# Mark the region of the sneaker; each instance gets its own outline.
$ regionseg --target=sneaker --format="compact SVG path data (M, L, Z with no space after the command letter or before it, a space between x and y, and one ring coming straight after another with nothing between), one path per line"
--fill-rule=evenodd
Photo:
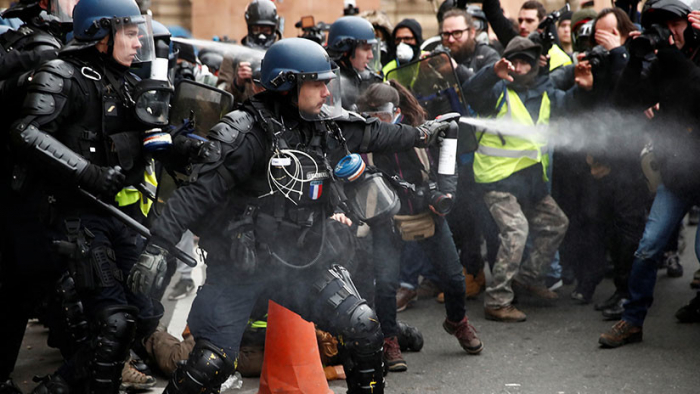
M168 296L168 300L172 301L184 298L188 296L194 290L195 284L193 280L188 278L189 279L180 279L174 286L172 292Z
M402 352L408 350L417 352L421 350L424 344L423 334L415 327L409 325L401 321L397 321L399 332L398 337L397 335L399 345Z
M415 290L404 287L400 287L397 291L396 297L397 301L397 312L401 312L407 309L408 307L413 305L418 298L417 291Z
M483 268L476 274L478 275L467 274L465 269L464 271L466 290L466 299L474 299L478 297L480 293L485 290L485 276Z
M514 291L522 292L526 292L538 298L548 300L554 300L559 298L558 294L550 290L543 285L532 285L523 283L513 279L512 286Z
M383 352L384 360L390 372L402 372L407 370L407 362L403 359L397 337L393 336L394 337L385 338L384 341Z
M593 308L597 311L602 311L606 309L612 308L614 306L618 303L620 299L625 298L620 294L616 292L606 300L600 303L596 303Z
M694 298L689 303L678 310L675 315L679 322L684 323L693 323L700 322L700 293Z
M549 291L554 291L562 287L564 283L562 279L560 278L550 277L546 277L545 280L545 285Z
M590 303L590 299L586 298L581 292L574 290L570 295L571 298L581 303L582 304L586 304Z
M680 259L678 253L672 252L668 252L665 257L667 271L667 275L674 278L683 276L683 268L680 263Z
M693 289L700 289L700 269L698 269L694 274L693 279L691 282L690 287Z
M120 389L124 391L131 390L144 390L156 386L156 380L153 376L147 375L139 371L129 362L125 363L121 374L122 378L121 382Z
M469 322L466 316L459 322L457 324L446 319L443 323L443 327L448 334L456 336L462 348L469 354L477 354L481 352L484 346L478 337L475 329Z
M628 343L641 342L643 334L642 327L637 327L632 325L624 320L620 320L609 330L601 335L599 339L599 343L602 347L611 348L615 348Z
M526 320L526 314L511 305L508 305L500 308L491 308L485 307L484 310L486 319L489 320L503 322L521 322Z
M620 320L624 311L624 305L628 300L625 298L620 298L616 304L610 307L603 310L601 315L607 320Z

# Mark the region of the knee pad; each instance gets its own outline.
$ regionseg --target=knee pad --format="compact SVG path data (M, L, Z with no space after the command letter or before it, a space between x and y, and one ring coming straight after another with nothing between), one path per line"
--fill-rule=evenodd
M346 380L348 387L348 393L353 394L382 394L384 386L384 374L382 344L383 346L383 336L375 312L364 302L351 311L349 315L348 325L342 329L340 338L343 346L341 355L346 373Z
M132 306L124 305L104 307L97 315L98 332L92 343L93 356L91 364L92 374L90 379L89 388L89 393L117 393L119 389L121 373L131 345L135 335L137 308Z
M220 387L226 380L229 376L235 372L235 355L229 355L221 348L217 347L211 342L204 340L198 340L195 345L185 365L180 365L171 379L163 394L182 394L217 393Z

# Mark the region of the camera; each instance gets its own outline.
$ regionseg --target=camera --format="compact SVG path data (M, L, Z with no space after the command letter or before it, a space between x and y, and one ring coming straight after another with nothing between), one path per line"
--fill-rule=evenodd
M448 214L452 209L454 201L452 197L438 190L438 186L436 182L428 182L428 183L416 189L416 194L418 197L422 197L428 206L432 206L437 213L443 215Z
M300 21L295 23L295 27L302 29L302 34L298 37L310 40L322 45L325 41L325 32L329 30L330 26L323 22L319 22L316 24L313 16L302 16Z
M594 72L606 68L608 63L609 55L609 51L602 46L601 45L597 45L585 54L587 55L582 59L589 62Z
M669 29L659 24L654 24L644 30L641 35L632 41L630 45L630 54L635 57L644 57L654 51L670 45L669 40L671 36L671 33Z

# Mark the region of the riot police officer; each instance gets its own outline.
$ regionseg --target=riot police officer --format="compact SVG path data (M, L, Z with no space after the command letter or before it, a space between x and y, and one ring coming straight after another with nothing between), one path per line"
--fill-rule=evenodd
M382 336L376 315L357 292L342 264L352 257L354 237L346 224L331 219L345 193L340 188L330 165L351 151L404 150L432 142L446 127L446 123L430 122L417 127L384 124L347 113L340 108L337 72L323 48L315 42L301 38L288 38L275 43L267 52L262 62L261 83L267 90L250 98L241 109L227 114L209 133L209 139L217 145L219 154L193 171L190 184L178 189L152 227L153 237L127 280L132 289L148 294L160 282L166 268L164 247L177 242L188 227L200 237L200 246L207 250L207 277L194 302L187 322L197 343L186 364L178 368L165 390L168 394L215 392L235 369L234 361L251 310L258 296L268 289L272 299L342 338L349 393L383 393Z
M154 329L163 311L148 298L134 294L123 286L123 281L142 250L144 239L110 215L86 203L76 187L82 188L100 196L134 218L144 220L152 203L146 196L154 187L153 175L142 147L145 131L167 123L167 101L152 100L172 90L167 81L139 81L127 70L136 62L150 61L154 52L149 16L141 16L134 0L82 0L74 8L73 40L62 51L59 58L43 64L33 75L19 118L9 130L16 156L14 192L35 204L26 208L45 213L57 248L66 258L69 275L60 285L72 312L66 317L75 345L70 357L57 373L44 380L35 391L39 393L65 392L70 386L92 393L118 393L124 361L134 338ZM78 318L85 315L89 323Z
M353 106L362 90L373 83L382 82L382 77L376 73L380 68L380 61L379 44L375 36L374 28L370 22L362 18L354 16L346 16L338 19L331 26L328 33L327 50L331 56L339 65L342 84L342 99L343 107L349 110L354 110Z

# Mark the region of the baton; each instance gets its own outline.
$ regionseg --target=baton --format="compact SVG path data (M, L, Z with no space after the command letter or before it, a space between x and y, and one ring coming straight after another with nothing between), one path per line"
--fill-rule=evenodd
M147 239L151 239L151 234L148 228L147 228L117 208L104 202L92 194L82 188L78 188L79 192L86 197L114 216L123 223ZM198 264L195 259L185 252L173 245L167 249L171 254L189 266L194 267Z

